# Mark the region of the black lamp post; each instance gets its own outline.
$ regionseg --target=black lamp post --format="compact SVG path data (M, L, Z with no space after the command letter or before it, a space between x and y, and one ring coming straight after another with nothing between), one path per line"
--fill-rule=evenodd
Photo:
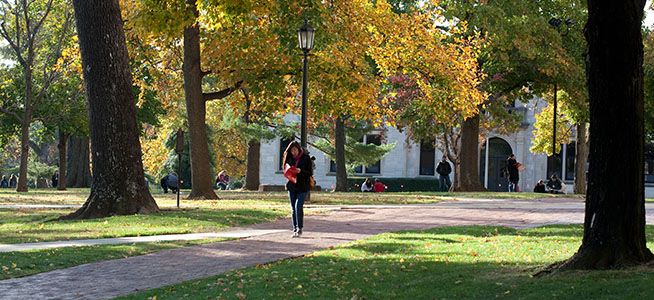
M307 94L308 86L307 88L308 76L308 57L309 51L314 47L314 29L309 26L307 19L305 19L304 24L297 32L300 50L301 48L303 51L303 73L302 96L301 128L301 145L305 150L307 147Z
M181 207L180 206L180 192L183 181L181 179L182 162L181 159L182 155L184 152L184 132L180 129L179 129L176 134L176 146L175 151L178 157L178 165L177 188L177 208Z
M557 132L556 130L557 126L557 102L558 86L556 82L554 84L553 111L553 133L552 156L552 167L559 163L560 161L556 152L557 138L556 140ZM562 36L566 36L569 32L570 28L575 22L571 19L562 20L557 18L551 18L548 22L550 26L554 27ZM566 24L566 29L565 33L561 33L560 29L562 24Z

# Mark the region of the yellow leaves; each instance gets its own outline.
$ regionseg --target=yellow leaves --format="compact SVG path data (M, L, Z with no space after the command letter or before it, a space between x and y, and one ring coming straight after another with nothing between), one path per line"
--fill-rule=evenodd
M154 139L141 138L141 145L144 154L143 159L144 168L145 172L151 175L156 175L160 172L167 157L168 157L169 151L165 146L166 134L166 127L160 128L158 133Z
M466 26L463 22L446 34L435 26L433 20L444 18L435 10L409 15L387 15L385 19L387 26L380 26L380 32L374 36L381 39L378 44L370 53L386 76L395 76L399 74L404 74L416 82L418 88L422 92L420 98L415 100L414 104L438 122L451 122L454 115L465 119L477 113L477 106L485 101L487 95L479 91L478 87L484 77L477 64L477 60L483 40L477 35L467 36L461 33L466 32Z

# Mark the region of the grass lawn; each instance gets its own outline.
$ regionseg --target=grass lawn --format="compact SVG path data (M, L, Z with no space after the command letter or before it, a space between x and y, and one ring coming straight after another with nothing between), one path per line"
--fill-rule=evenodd
M440 228L424 231L412 231L383 234L335 248L316 252L307 256L234 271L206 279L197 280L131 295L125 299L419 299L489 299L494 298L525 299L547 299L552 298L575 299L645 299L654 295L654 268L642 268L619 271L600 271L592 272L574 271L535 279L531 275L544 266L570 257L580 245L582 226L551 226L533 229L517 230L500 227L473 227ZM654 241L653 226L648 228L648 241Z
M79 239L156 235L162 234L212 232L223 230L229 227L240 226L270 221L290 216L290 210L285 202L236 201L219 203L212 206L206 202L202 207L182 209L164 209L159 213L144 215L115 216L106 218L69 221L56 221L59 216L72 212L72 210L51 209L39 210L28 209L18 210L0 209L0 243L19 243Z
M75 221L55 221L59 216L72 212L72 209L26 209L18 210L0 209L0 243L4 244L61 240L116 237L199 232L215 232L231 227L270 221L290 216L288 204L284 201L236 200L234 201L205 201L193 207L179 210L171 208L165 209L160 213L147 215L116 216L107 218ZM161 250L197 244L220 241L225 239L212 239L210 240L150 243L140 243L124 245L109 245L82 247L67 247L56 249L0 253L0 279L13 278L98 261L145 254ZM315 209L307 213L316 213Z
M42 250L0 253L0 280L31 275L43 272L70 267L83 264L106 260L123 258L131 256L136 256L163 250L195 245L205 243L222 241L227 239L211 239L207 240L149 243L142 243L115 245L109 245L78 247L70 247Z
M498 199L525 199L523 200L542 198L582 198L584 195L562 195L544 194L523 192L519 193L497 192L452 193L446 192L409 192L387 193L370 193L312 192L310 204L323 205L350 205L363 204L367 205L382 204L412 204L433 203L445 200L454 200L463 198ZM82 205L88 196L89 189L70 189L66 191L57 191L53 189L41 189L33 190L27 193L18 193L12 190L0 189L0 204L63 204ZM234 191L217 191L221 203L227 200L257 200L275 202L287 202L287 192L257 192L236 190ZM153 195L160 207L170 207L176 205L176 194L166 194L153 190ZM210 206L216 203L212 201L193 201L184 199L189 192L183 189L181 199L181 207L195 207Z

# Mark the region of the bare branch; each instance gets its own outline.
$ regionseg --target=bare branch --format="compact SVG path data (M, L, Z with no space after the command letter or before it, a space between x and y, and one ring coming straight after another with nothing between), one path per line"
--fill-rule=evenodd
M14 111L9 110L5 108L0 107L0 111L6 114L11 115L15 117L17 121L22 122L22 118Z
M43 96L48 89L52 82L59 78L60 72L56 70L51 70L48 74L48 62L52 60L52 67L56 64L58 59L61 57L61 53L63 45L65 39L68 34L69 27L72 22L73 14L67 13L65 22L58 40L54 50L48 53L48 58L44 62L43 69L43 73L44 83L41 88L38 94L37 99Z
M20 31L17 10L14 9L14 15L16 23L16 38L14 41L11 37L5 25L7 16L6 13L3 17L3 21L0 24L0 34L9 44L12 49L16 52L17 58L21 66L25 67L26 63L21 53L20 48ZM8 3L8 1L2 1L7 5L11 7L11 4Z
M208 93L203 93L203 97L204 101L219 100L225 98L230 95L234 92L239 89L243 81L238 81L235 85L235 86L224 89L220 91Z
M35 39L39 32L40 28L51 11L52 9L52 4L53 0L49 0L47 4L46 5L46 9L42 17L38 20L36 24L32 30L32 34L27 34L30 39L30 44L33 44ZM25 12L26 16L26 20L30 21L29 20L27 16L27 7Z
M26 28L25 27L28 46L28 48L31 43L32 39L31 40L31 35L30 20L28 12L29 5L27 1L28 0L23 0L22 3L25 22ZM18 25L17 23L17 27L18 29Z
M247 124L251 123L250 122L250 118L251 102L248 91L246 88L242 88L239 90L241 90L245 99L245 105L246 103L245 112L243 117L243 121Z

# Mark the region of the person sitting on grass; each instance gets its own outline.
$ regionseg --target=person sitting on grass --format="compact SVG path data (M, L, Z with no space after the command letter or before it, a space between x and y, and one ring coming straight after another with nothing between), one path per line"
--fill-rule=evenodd
M384 192L387 188L387 186L383 184L379 178L376 178L373 187L374 192Z
M221 190L225 190L228 189L229 179L230 181L228 174L227 176L226 170L221 170L223 171L219 172L216 178L216 187Z
M366 178L366 179L363 184L362 182L361 188L361 192L373 192L373 182L371 178Z
M535 186L533 190L533 192L538 193L547 193L545 184L543 180L539 180Z
M556 174L552 174L549 181L547 183L547 188L548 192L555 194L564 194L563 189L564 188L563 184Z

